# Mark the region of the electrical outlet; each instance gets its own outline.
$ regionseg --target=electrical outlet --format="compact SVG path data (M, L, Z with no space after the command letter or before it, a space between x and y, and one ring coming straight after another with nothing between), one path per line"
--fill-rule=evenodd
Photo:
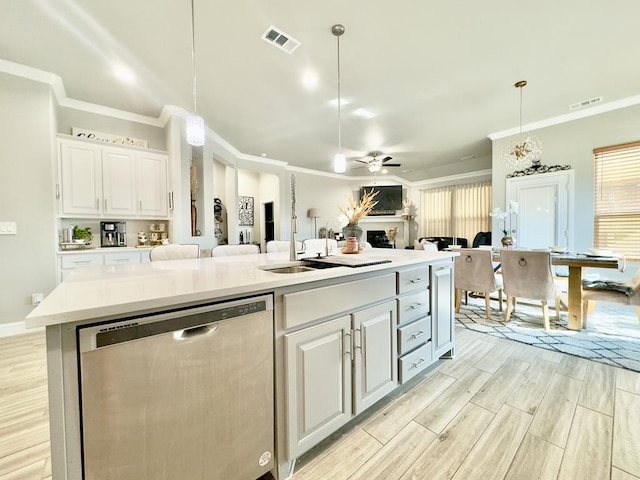
M42 293L35 293L33 294L32 295L32 305L35 306L39 305L43 300L44 298L44 294Z

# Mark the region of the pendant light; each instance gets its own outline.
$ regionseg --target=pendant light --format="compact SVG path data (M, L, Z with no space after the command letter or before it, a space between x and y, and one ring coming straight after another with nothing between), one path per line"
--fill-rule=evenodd
M191 0L191 17L192 49L192 65L193 87L193 99L194 107L193 114L188 115L186 119L186 139L188 144L194 146L203 146L205 142L205 134L204 121L202 117L198 116L197 111L197 97L196 74L195 36L194 2L194 0Z
M340 44L339 40L341 35L344 34L345 30L344 25L336 24L331 28L332 34L337 38L337 80L338 90L337 107L338 129L338 151L334 158L334 173L344 173L346 170L346 159L341 150L341 108L340 85Z
M515 82L514 86L520 89L520 134L511 141L505 148L503 154L503 159L506 165L513 170L521 170L530 166L534 160L539 160L542 153L542 145L539 139L534 135L522 135L522 90L527 84L526 80Z

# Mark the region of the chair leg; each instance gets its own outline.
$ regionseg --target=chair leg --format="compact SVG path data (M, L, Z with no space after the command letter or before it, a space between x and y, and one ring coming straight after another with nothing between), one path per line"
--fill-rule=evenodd
M487 291L484 295L485 297L485 301L486 315L487 319L491 320L490 301L490 295Z
M550 329L549 310L547 301L543 300L542 302L542 306L544 323L544 327L546 331L549 331Z
M560 297L556 297L555 300L555 317L557 322L561 321L560 320L560 314L561 302Z
M584 329L588 328L587 327L587 323L588 315L590 309L590 305L588 304L592 303L588 300L583 300L582 311L582 324L581 328Z
M460 312L461 302L462 291L459 289L455 289L455 312L458 313Z
M640 306L636 307L637 311L638 320L640 323Z
M468 305L468 292L466 289L464 293L465 297L465 305Z
M503 310L503 304L502 306L503 300L503 289L499 289L498 292L499 310L501 313Z
M513 310L513 304L515 304L515 297L510 297L512 296L507 295L507 299L506 301L507 305L505 317L505 321L508 322L510 321L510 317Z

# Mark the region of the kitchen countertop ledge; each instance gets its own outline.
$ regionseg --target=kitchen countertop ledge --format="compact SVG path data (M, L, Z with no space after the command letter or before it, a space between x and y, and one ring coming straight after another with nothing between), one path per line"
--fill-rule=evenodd
M339 267L289 274L279 274L263 270L259 267L284 265L289 264L289 253L276 253L152 262L76 269L26 317L26 328L56 325L86 320L94 320L187 304L271 291L275 288L389 269L427 262L441 261L459 255L454 252L431 252L415 250L369 249L357 256L373 260L392 260L388 263L353 268Z

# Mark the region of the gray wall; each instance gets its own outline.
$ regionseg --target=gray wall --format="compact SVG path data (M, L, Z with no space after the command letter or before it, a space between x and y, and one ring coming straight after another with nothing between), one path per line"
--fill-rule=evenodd
M12 221L17 223L17 235L0 235L0 324L22 321L31 310L31 293L49 293L56 285L55 242L57 235L55 224L55 203L54 182L55 114L49 86L44 84L0 73L0 103L2 110L0 121L0 221Z

